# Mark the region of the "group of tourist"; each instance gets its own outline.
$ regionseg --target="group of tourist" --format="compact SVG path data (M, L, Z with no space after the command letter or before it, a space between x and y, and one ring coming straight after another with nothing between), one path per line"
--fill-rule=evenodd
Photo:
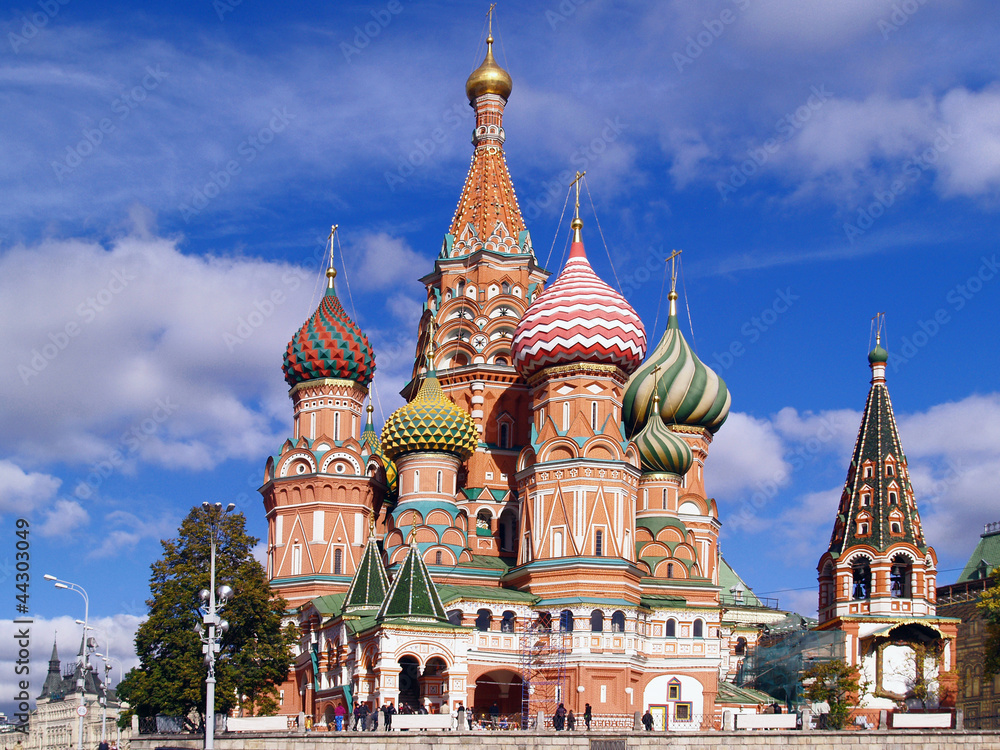
M576 716L572 710L567 710L562 702L559 704L553 716L553 726L556 731L573 731L576 727ZM587 730L590 730L593 716L590 704L586 702L583 718Z

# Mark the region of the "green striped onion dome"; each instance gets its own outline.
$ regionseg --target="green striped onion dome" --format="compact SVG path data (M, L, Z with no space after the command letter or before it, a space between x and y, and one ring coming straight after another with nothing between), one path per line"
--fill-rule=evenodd
M684 439L670 430L662 420L654 418L647 420L645 425L633 439L640 454L642 472L662 472L683 476L690 468L694 459L692 451ZM659 409L655 396L650 411L654 413Z
M367 408L368 414L367 421L361 436L362 445L367 447L371 455L377 455L382 461L384 466L389 493L395 494L398 489L398 471L394 463L383 452L380 439L374 428L372 421L373 408L370 404Z
M412 401L396 410L385 424L382 434L381 445L386 456L393 460L403 454L416 451L443 451L455 453L464 460L473 454L478 444L478 433L470 414L456 405L446 396L434 372L430 370L425 377L417 394Z
M721 427L728 415L732 399L723 379L696 356L680 332L676 312L676 292L671 292L671 310L666 330L657 347L630 379L623 400L623 420L628 435L634 435L645 426L655 389L659 398L659 414L664 423L703 427L714 433Z

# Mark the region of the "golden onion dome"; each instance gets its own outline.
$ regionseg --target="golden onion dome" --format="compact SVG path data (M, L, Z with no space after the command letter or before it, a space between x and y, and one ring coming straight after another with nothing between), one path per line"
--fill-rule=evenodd
M418 451L444 451L456 454L463 460L468 459L475 451L478 444L478 432L470 414L452 402L443 391L434 371L428 371L416 396L407 404L397 409L390 417L384 426L381 438L381 449L392 462L405 453Z
M473 102L479 97L485 94L497 94L507 101L512 89L512 80L509 74L497 64L492 52L493 38L491 34L487 39L487 51L483 63L467 78L466 91L469 101Z

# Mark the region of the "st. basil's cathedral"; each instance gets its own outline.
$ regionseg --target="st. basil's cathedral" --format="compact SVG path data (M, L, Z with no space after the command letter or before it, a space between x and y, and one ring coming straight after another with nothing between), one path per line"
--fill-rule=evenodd
M362 702L447 712L461 704L481 715L550 715L560 701L581 716L589 703L601 726L632 727L634 713L651 707L659 727L694 729L718 726L723 708L755 707L765 696L730 682L765 625L787 615L763 604L719 555L719 507L705 492L704 475L713 438L728 417L731 401L727 385L693 353L678 325L677 293L671 284L667 327L648 357L645 325L627 301L596 274L587 258L584 225L576 211L568 260L553 281L537 261L505 161L503 115L513 82L493 57L490 35L484 61L467 79L466 92L475 114L472 161L452 220L429 274L412 378L403 391L406 402L376 431L368 399L376 364L371 343L337 300L332 254L325 297L288 344L283 367L293 407L292 435L267 463L262 491L268 524L267 569L272 588L285 598L302 635L291 672L281 691L281 713L311 716L315 726L332 725L336 706ZM902 600L890 587L906 587L906 618L935 616L931 600L933 555L924 545L895 429L879 421L861 467L852 469L834 541L821 564L821 626L853 628L854 640L885 637ZM857 622L878 613L889 619L875 628ZM874 509L889 492L895 492L894 508ZM874 554L857 546L875 537L881 545ZM892 459L875 453L888 440Z

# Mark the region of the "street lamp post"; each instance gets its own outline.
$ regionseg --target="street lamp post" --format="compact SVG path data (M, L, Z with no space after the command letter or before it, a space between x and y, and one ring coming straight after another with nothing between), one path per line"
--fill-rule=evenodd
M220 649L221 636L228 630L228 623L219 617L218 610L227 603L234 591L227 585L220 586L217 593L215 585L216 569L216 552L218 524L224 514L230 513L236 506L231 502L223 512L221 503L212 504L205 502L203 508L209 516L210 533L210 588L200 592L200 597L206 609L202 619L204 629L199 627L207 668L206 689L205 750L214 750L215 714L215 687L216 683L215 670L216 655Z
M79 733L77 746L79 750L83 750L84 718L87 712L86 706L85 691L86 664L87 660L86 651L86 632L88 628L89 614L89 598L85 590L77 584L59 579L53 575L45 574L42 578L53 582L56 588L74 591L83 597L85 604L85 610L83 644L80 656L80 675L77 681L77 686L80 691L80 703L77 711L79 718Z
M105 675L105 679L103 683L104 694L100 698L102 709L102 718L101 741L106 743L107 697L109 664L108 659L99 654L96 655L104 659ZM76 623L84 626L85 630L85 643L87 643L86 630L91 630L104 636L107 651L110 652L110 641L107 637L107 633L101 629L91 626L80 620L76 620Z
M117 662L120 672L120 680L123 673L123 665L121 661L107 654L102 654L95 651L95 655L103 660L104 665L105 681L104 679L105 693L104 718L102 722L106 720L106 712L107 694L110 683L110 675L113 669L112 662ZM116 720L116 735L117 737L116 746L121 747L120 737L121 729ZM105 739L105 733L102 725L102 740ZM110 643L107 650L110 651Z

